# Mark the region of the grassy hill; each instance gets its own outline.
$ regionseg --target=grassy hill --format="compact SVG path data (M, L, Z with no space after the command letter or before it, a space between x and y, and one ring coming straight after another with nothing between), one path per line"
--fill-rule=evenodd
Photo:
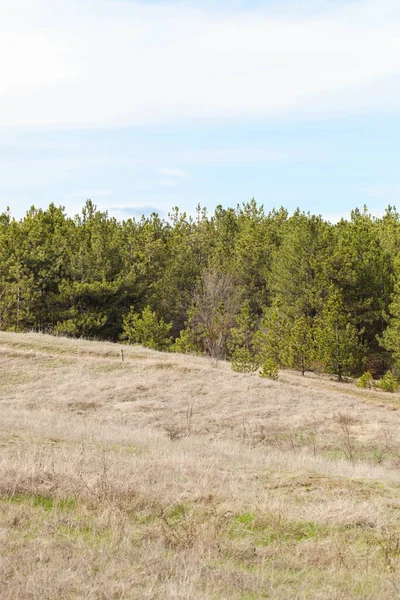
M400 599L400 395L358 390L353 384L338 384L327 378L283 372L277 382L233 372L225 362L214 367L207 359L151 351L138 347L123 347L125 362L121 361L119 345L30 334L0 333L0 598L62 598L241 599Z

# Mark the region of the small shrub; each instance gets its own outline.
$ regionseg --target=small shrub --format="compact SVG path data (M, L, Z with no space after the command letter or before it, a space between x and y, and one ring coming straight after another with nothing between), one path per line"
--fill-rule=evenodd
M388 371L380 380L376 385L376 387L386 392L388 392L392 393L398 389L399 385L397 381L390 371Z
M352 434L352 426L356 424L357 420L353 416L349 414L343 414L339 413L339 415L335 419L341 430L341 449L347 460L348 460L352 463L355 463L358 453L356 442Z
M396 531L389 530L384 530L379 544L381 553L386 569L390 574L396 571L398 567L400 558L400 538Z
M262 377L271 379L276 380L278 379L279 366L275 361L271 359L267 359L262 365L259 374Z
M172 442L181 438L185 435L183 428L181 426L171 423L172 424L167 424L164 428L169 437Z
M168 350L171 346L173 338L168 335L171 331L172 325L164 322L162 318L158 319L156 313L151 311L150 307L146 307L142 312L141 316L135 314L133 306L130 311L124 318L123 323L123 333L120 338L130 344L135 343L140 343L146 347L158 350Z
M78 328L76 324L71 318L67 320L60 322L58 322L54 328L54 331L55 335L66 336L74 336L78 334Z
M202 350L201 345L196 341L195 336L192 330L188 326L186 328L180 331L180 335L175 341L171 349L173 352L182 353L201 354Z
M391 434L391 432L387 430L383 430L382 435L383 433L383 438L381 441L380 445L376 447L373 451L374 458L377 464L382 464L386 458L390 455L393 447L393 440Z
M368 389L372 389L374 384L373 378L371 373L369 372L371 371L367 371L361 376L356 384L358 388Z
M258 362L255 359L251 354L249 350L245 348L236 348L232 356L231 361L231 366L234 371L239 372L247 373L256 371L259 366Z

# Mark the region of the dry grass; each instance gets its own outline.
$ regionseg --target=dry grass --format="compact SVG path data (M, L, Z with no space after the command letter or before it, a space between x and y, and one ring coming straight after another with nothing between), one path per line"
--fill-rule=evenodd
M226 363L214 368L207 359L152 352L138 347L124 347L125 363L121 363L118 345L37 335L0 333L0 598L70 598L241 599L367 599L400 598L400 413L396 410L400 396L363 393L350 384L339 385L326 379L284 372L278 382L232 372Z

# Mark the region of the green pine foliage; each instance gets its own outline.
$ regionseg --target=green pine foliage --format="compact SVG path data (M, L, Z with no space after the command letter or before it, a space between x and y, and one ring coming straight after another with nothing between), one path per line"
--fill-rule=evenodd
M288 366L300 371L304 377L306 371L311 369L315 356L315 345L313 327L313 320L309 317L301 316L295 318L289 327L287 339L283 352L284 359L284 363Z
M135 314L133 307L131 307L130 312L124 317L123 324L123 332L120 339L125 341L129 344L139 343L146 347L164 351L170 349L172 342L172 338L169 334L173 325L165 323L162 318L159 319L156 314L148 306L143 310L141 315Z
M389 307L386 316L387 326L380 339L381 346L392 354L394 364L397 371L400 371L400 260L398 257L395 262L397 280Z
M79 215L70 218L63 208L52 204L45 210L31 207L22 219L14 219L8 209L0 215L0 330L23 331L33 330L63 335L118 341L121 335L131 342L182 352L204 353L216 360L228 358L236 370L251 371L258 365L271 364L295 369L303 373L315 367L336 374L340 380L346 375L359 376L367 365L375 378L384 377L389 368L394 374L400 374L400 214L390 206L382 218L373 218L366 209L353 211L350 219L332 225L320 217L297 211L290 217L284 207L267 213L254 199L235 208L217 207L212 215L199 206L193 218L174 208L166 219L156 214L119 222L87 200Z
M388 371L377 383L375 387L376 387L386 392L390 392L391 393L395 392L399 387L398 381L396 379L390 371Z
M231 357L231 366L234 371L239 372L252 372L256 371L260 367L259 363L255 357L247 348L243 347L237 347L234 351Z
M339 381L342 381L344 375L353 373L360 363L363 352L358 333L356 328L352 322L351 317L345 310L343 300L340 294L337 290L331 290L330 295L326 303L324 311L318 321L315 334L316 338L316 344L318 356L324 365L326 372L337 375Z
M329 285L329 274L326 268L331 240L332 232L328 224L319 217L301 213L298 209L294 215L283 224L280 243L275 252L269 279L274 298L278 301L281 309L288 318L304 317L313 319L323 307L324 296Z
M256 356L260 364L264 364L268 361L278 365L282 365L284 361L284 352L288 342L289 332L289 321L278 301L273 306L265 309L258 331L254 334L253 343Z
M357 387L364 389L372 389L374 386L374 381L372 375L370 371L367 371L361 376L356 384Z
M236 321L235 325L230 332L230 338L228 342L228 346L230 354L231 366L234 371L241 372L254 372L259 368L260 364L256 356L253 342L256 328L256 322L251 312L250 302L247 299L242 305L240 312L236 317Z
M264 378L272 379L273 380L277 380L279 375L279 365L272 359L266 359L261 366L261 368L259 372L259 375Z
M247 299L242 305L239 314L236 315L235 324L231 329L230 334L230 339L228 345L230 350L234 352L236 348L244 347L249 350L252 348L254 334L256 329L256 325L254 317L251 312L250 302Z
M195 328L192 326L196 317L196 309L192 306L188 313L188 322L185 323L185 327L180 332L179 337L176 338L172 347L172 351L185 354L186 353L199 355L203 353L203 348L200 337L196 333Z
M331 258L329 259L332 282L341 293L344 310L351 316L351 320L359 335L360 341L371 355L379 349L378 338L385 326L384 316L391 299L393 287L394 262L383 245L381 227L364 206L364 211L356 210L352 212L350 221L341 221L335 228Z

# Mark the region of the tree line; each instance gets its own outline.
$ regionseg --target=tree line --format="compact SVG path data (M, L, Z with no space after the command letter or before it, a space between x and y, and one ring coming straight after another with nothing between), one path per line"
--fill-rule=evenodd
M157 215L120 221L99 210L89 199L78 216L68 218L63 207L52 204L46 210L31 208L21 220L14 219L9 210L0 215L0 329L14 331L32 330L54 334L139 343L158 349L202 353L230 360L234 369L251 371L261 367L267 375L273 375L280 366L302 371L317 370L335 374L340 378L369 371L377 378L390 370L397 376L400 371L400 214L390 205L381 219L371 216L366 209L352 211L350 219L331 224L321 217L297 210L291 215L283 208L267 212L253 200L235 208L217 207L212 215L199 205L193 217L174 208L165 220Z

